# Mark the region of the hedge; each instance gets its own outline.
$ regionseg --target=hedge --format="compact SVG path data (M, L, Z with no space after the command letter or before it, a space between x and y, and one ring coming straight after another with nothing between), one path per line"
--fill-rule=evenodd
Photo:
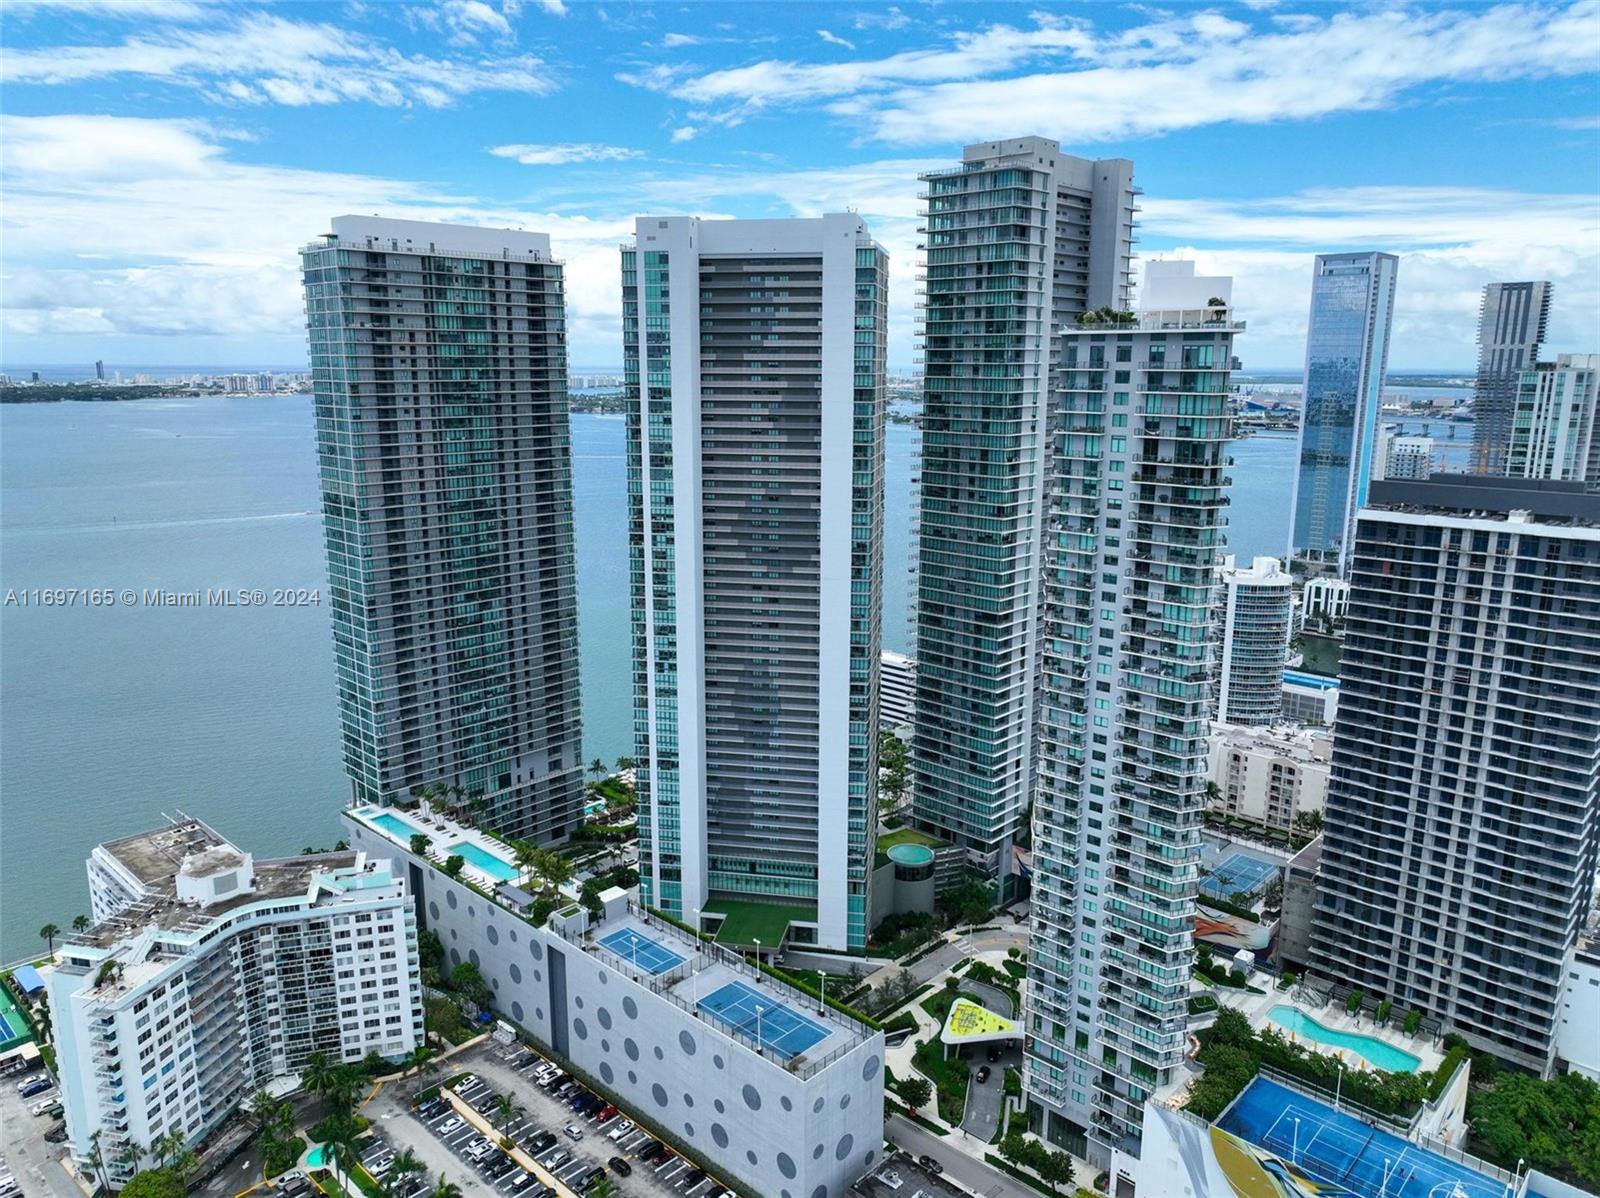
M761 972L806 994L810 997L824 1002L827 1006L861 1022L874 1030L883 1031L883 1025L872 1017L829 996L823 995L821 991L782 969L757 960L757 966Z

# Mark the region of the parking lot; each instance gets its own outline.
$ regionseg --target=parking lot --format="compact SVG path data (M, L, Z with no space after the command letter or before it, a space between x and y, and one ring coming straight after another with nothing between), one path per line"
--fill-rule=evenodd
M81 1194L59 1163L66 1131L60 1118L58 1092L37 1063L0 1076L0 1129L5 1129L0 1141L0 1198L81 1198Z
M583 1195L606 1176L617 1194L677 1198L734 1198L730 1190L639 1128L623 1113L528 1048L488 1043L451 1059L446 1073L456 1099L494 1126L489 1136L442 1093L439 1097L413 1110L406 1094L380 1095L368 1112L375 1126L372 1171L391 1172L394 1154L409 1148L431 1171L397 1190L395 1198L428 1198L442 1170L469 1195L547 1198L567 1192ZM561 1189L523 1168L497 1145L503 1135L529 1155Z

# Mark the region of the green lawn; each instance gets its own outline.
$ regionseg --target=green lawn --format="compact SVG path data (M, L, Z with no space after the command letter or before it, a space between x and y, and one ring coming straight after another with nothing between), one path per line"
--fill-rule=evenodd
M879 836L876 844L881 851L897 845L907 843L916 844L936 849L946 847L946 842L914 828L907 826Z
M733 947L752 947L758 938L764 948L777 949L791 921L811 922L816 918L816 905L783 904L751 900L714 897L706 904L705 913L725 916L715 938L717 943Z

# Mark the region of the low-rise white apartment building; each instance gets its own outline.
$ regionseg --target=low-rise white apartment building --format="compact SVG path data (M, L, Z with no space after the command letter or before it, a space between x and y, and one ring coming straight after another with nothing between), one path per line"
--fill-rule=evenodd
M1210 779L1221 793L1213 802L1211 810L1289 832L1298 813L1323 810L1332 748L1330 736L1296 728L1276 727L1250 727L1216 723L1209 738Z
M1580 937L1563 970L1562 992L1556 1032L1556 1055L1569 1071L1579 1073L1600 1083L1600 1036L1595 1033L1600 1024L1600 924L1592 923L1586 932Z
M334 1062L357 1062L371 1053L397 1058L424 1042L415 917L403 877L384 860L356 851L257 862L198 821L188 821L97 847L88 868L100 923L62 945L56 964L43 970L53 1016L65 1118L73 1156L86 1161L99 1132L99 1152L117 1182L131 1172L119 1154L130 1141L146 1149L174 1131L196 1146L220 1127L256 1090L299 1073L314 1052Z

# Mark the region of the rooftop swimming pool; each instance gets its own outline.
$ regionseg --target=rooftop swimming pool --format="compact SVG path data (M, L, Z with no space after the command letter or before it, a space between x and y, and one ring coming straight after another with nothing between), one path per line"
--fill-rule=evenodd
M517 868L478 846L468 842L459 842L443 850L446 855L460 855L468 865L501 882L513 882L520 876Z
M1327 1048L1342 1049L1356 1054L1378 1069L1391 1072L1415 1072L1421 1063L1419 1058L1374 1037L1330 1029L1292 1005L1278 1004L1268 1013L1271 1022L1298 1036Z
M422 833L422 829L398 816L390 812L379 810L371 810L358 813L369 823L378 828L397 836L403 841L408 841L411 835Z

